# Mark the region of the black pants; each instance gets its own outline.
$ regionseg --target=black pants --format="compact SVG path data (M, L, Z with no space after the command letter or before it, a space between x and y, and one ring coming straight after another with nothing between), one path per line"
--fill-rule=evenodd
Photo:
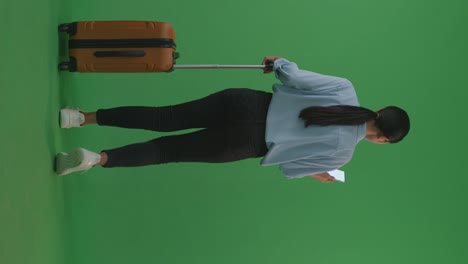
M97 123L102 126L110 126L166 132L197 128L201 128L194 132L178 135L164 136L146 142L128 145L123 147L103 151L108 155L108 163L103 167L129 167L178 162L204 162L213 163L230 162L239 160L264 156L267 151L265 140L265 124L268 107L271 99L271 93L247 89L226 89L201 99L173 106L157 107L121 107L109 109L101 109L97 111Z

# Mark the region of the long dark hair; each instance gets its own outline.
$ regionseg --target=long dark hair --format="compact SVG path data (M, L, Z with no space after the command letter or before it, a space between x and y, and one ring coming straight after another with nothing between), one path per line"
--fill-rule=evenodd
M408 133L410 128L410 123L408 114L403 110L395 106L388 106L376 112L363 107L346 105L334 105L332 106L315 106L306 108L302 110L299 116L304 122L306 127L313 125L325 126L334 125L359 125L371 120L375 120L375 125L385 136L389 138L391 144L401 141Z

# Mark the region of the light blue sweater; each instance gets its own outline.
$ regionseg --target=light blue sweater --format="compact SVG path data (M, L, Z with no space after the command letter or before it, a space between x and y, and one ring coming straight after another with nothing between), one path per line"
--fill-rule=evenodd
M319 173L331 171L339 168L350 161L357 143L365 137L366 125L346 126L339 125L327 126L312 125L306 128L303 121L298 117L302 109L312 106L351 105L360 106L353 86L350 81L343 78L324 75L299 69L296 64L285 59L277 59L274 63L274 71L276 76L283 84L274 84L273 89L274 93L269 107L266 126L266 141L269 151L260 163L265 166L278 164L283 173L289 178L298 178Z

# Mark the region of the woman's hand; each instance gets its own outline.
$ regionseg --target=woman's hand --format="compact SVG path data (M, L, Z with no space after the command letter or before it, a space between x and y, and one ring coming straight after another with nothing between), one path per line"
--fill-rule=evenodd
M275 56L266 56L263 60L262 65L271 65L273 64L275 60L280 59L283 57ZM265 68L264 73L267 74L273 72L273 68L272 67L270 68Z
M317 174L309 176L310 177L315 179L323 183L331 183L335 182L335 178L329 174L327 173L319 173L321 174Z

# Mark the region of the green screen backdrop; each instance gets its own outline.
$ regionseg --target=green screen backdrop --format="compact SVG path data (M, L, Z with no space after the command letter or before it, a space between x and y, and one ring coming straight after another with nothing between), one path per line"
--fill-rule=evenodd
M318 263L323 264L468 263L467 190L465 123L466 91L468 2L461 0L398 0L388 1L354 0L227 1L205 0L192 1L124 0L37 1L1 1L1 88L2 146L0 153L0 263L11 264L129 264L163 263L168 264L295 264ZM352 162L345 166L347 183L321 184L310 178L287 180L275 166L261 167L258 159L226 164L174 164L128 169L93 169L85 173L59 177L54 175L52 168L55 153L81 147L96 151L151 139L166 134L95 126L68 130L58 129L58 112L61 107L74 106L86 111L125 105L169 105L199 98L228 87L245 87L268 91L276 80L273 76L250 70L213 71L183 70L158 74L96 74L58 73L56 64L67 55L66 38L57 33L57 24L82 20L156 20L170 22L176 29L180 64L212 63L235 64L259 64L265 55L279 55L297 63L301 68L347 78L353 82L362 105L374 109L389 105L397 105L407 109L412 119L412 131L402 143L380 147L363 141L359 144Z

